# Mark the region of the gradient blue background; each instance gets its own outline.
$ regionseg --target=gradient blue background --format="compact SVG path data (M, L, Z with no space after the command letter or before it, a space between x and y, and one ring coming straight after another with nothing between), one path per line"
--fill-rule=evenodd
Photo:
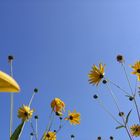
M7 56L12 53L15 57L14 64L14 76L20 85L21 87L21 93L15 95L14 124L14 128L19 124L20 120L16 118L18 109L23 103L27 105L35 87L38 87L39 91L33 102L32 107L36 109L36 114L39 114L39 135L40 137L47 124L50 111L50 101L55 97L61 98L66 104L66 110L71 110L75 109L79 112L81 112L81 125L75 127L68 124L57 136L58 140L69 140L72 133L76 136L75 140L96 140L97 136L101 135L104 140L108 140L110 135L114 136L116 140L125 140L129 139L126 135L125 130L115 130L116 124L100 107L92 98L96 88L88 84L88 79L87 75L90 70L92 65L102 62L107 64L106 75L129 90L122 70L120 66L115 60L116 54L124 54L127 64L133 64L136 60L140 59L140 1L132 0L116 0L118 1L107 0L37 0L12 1L2 0L0 2L0 69L8 73L10 72L10 68L7 62ZM9 99L10 101L9 93L0 93L0 140L9 140ZM101 85L102 98L106 104L114 114L117 113L107 90ZM126 113L133 107L131 103L124 98L119 90L115 89L117 95L119 99L121 107ZM31 129L28 123L20 140L28 140ZM136 115L131 115L131 123L129 124L138 123ZM130 75L133 86L135 82L135 77ZM132 71L128 66L128 72Z

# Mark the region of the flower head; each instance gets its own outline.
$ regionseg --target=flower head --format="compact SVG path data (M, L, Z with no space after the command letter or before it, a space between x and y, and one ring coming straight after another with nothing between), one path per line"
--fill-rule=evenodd
M138 137L136 136L140 136L140 125L134 125L130 127L131 133L132 135Z
M80 113L78 113L74 110L75 111L71 112L69 110L68 117L65 118L65 120L69 120L71 124L75 125L80 124Z
M140 81L140 61L138 61L133 65L131 65L131 67L134 71L131 73L134 74L137 76L138 81Z
M93 65L92 69L89 74L89 76L88 74L90 84L97 85L97 87L99 83L104 76L104 73L105 65L102 65L100 62L99 67L99 68L95 65Z
M31 110L29 106L27 106L23 105L20 109L19 107L18 113L18 117L22 119L23 121L27 121L32 117L34 110Z
M59 98L55 98L51 103L51 108L52 108L54 112L56 112L60 114L62 114L62 110L63 111L65 107L65 103L61 100Z
M45 133L43 137L43 140L56 140L56 132L48 131L50 132Z

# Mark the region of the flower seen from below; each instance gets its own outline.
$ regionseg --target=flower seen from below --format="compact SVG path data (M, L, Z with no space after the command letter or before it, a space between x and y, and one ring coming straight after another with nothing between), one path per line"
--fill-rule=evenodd
M132 135L136 137L140 136L140 125L134 125L130 127L131 133Z
M131 65L131 67L134 71L131 73L137 76L138 81L140 81L140 61L138 61L133 65Z
M61 100L59 98L55 98L51 103L51 108L52 108L54 112L61 114L62 114L62 110L63 111L65 107L65 103Z
M97 65L93 65L92 69L88 75L89 79L89 83L94 85L98 86L99 82L103 79L101 78L104 78L104 73L105 65L102 65L100 62L99 67L95 66Z
M69 120L71 124L75 125L80 124L80 113L78 113L74 110L75 111L71 112L69 110L68 117L65 118L65 120Z
M20 109L19 107L18 113L18 117L22 119L24 121L28 121L31 117L32 119L32 117L34 110L31 110L29 106L27 106L23 105Z
M56 132L48 131L50 132L45 133L43 137L43 140L56 140Z

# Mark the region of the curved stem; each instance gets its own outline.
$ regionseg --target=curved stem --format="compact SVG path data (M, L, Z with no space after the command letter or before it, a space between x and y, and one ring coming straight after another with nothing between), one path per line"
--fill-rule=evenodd
M33 92L33 93L28 105L30 107L34 98L34 97L36 93L37 92Z

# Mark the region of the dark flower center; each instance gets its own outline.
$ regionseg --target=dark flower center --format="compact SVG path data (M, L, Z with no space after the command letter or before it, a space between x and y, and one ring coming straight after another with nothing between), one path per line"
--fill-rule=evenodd
M103 78L104 76L105 75L101 74L100 73L99 78Z
M140 73L140 69L137 69L137 72Z
M46 135L49 139L50 135L49 134Z
M70 116L69 119L72 120L73 120L73 116Z
M28 116L28 113L26 112L23 114L26 116Z

